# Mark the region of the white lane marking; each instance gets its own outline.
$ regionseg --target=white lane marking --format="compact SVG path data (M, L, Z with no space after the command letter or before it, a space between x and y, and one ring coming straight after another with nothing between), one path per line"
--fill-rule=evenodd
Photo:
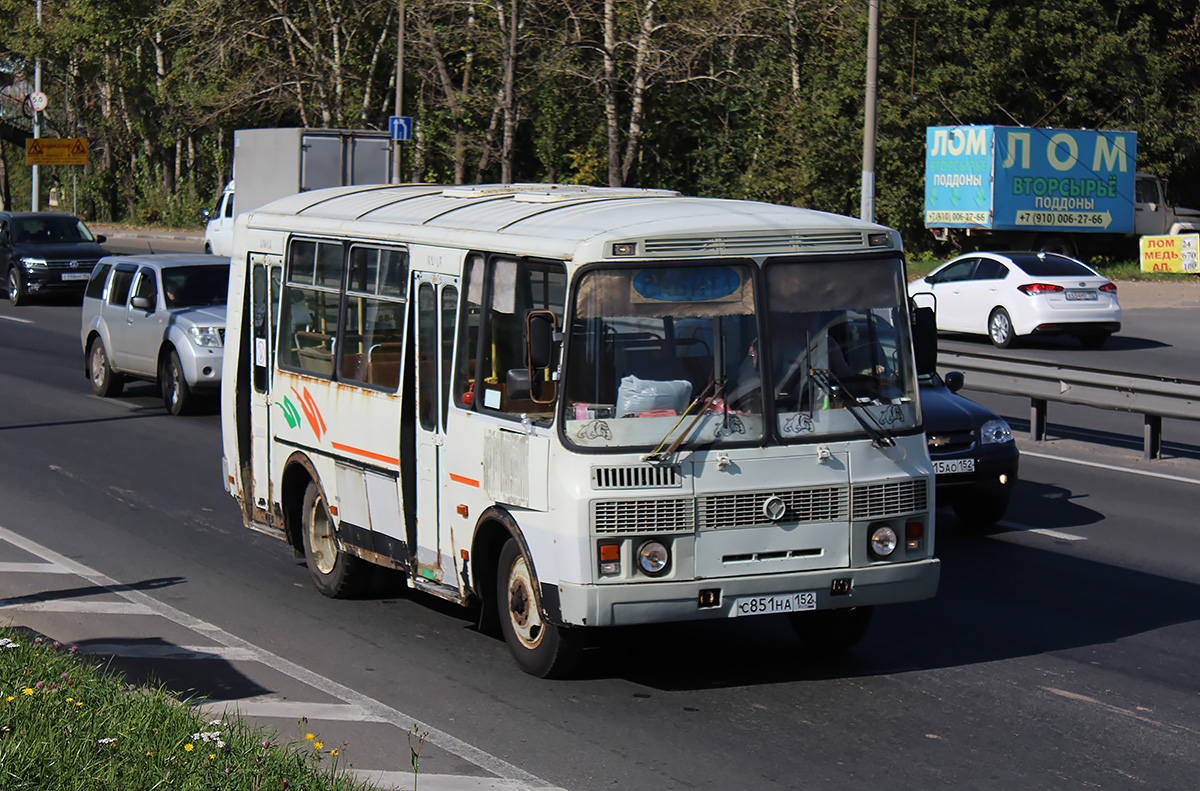
M1176 482L1200 485L1200 479L1191 478L1146 470L1125 467L1064 457L1024 450L1020 451L1021 456L1026 456L1048 460L1057 461L1113 471L1122 472Z
M1085 537L1045 528L1026 528L1024 532L1031 532L1057 539L1071 541L1080 541L1087 540Z
M1077 702L1089 704L1115 714L1127 716L1146 724L1158 727L1173 732L1177 734L1181 732L1195 734L1200 734L1197 730L1183 725L1167 723L1148 717L1145 713L1151 710L1147 709L1132 710L1116 706L1086 695L1081 694L1042 685L1040 689L1051 694Z
M49 563L21 562L0 562L0 573L39 573L62 574L71 574L71 571L55 564Z
M14 599L2 599L0 603L0 610L12 610L30 612L46 612L107 615L159 615L154 609L142 603L129 601L119 602L77 601L21 601ZM119 584L112 580L111 585ZM124 596L123 591L117 594Z
M90 399L112 406L119 407L128 411L135 411L153 409L155 407L148 407L144 404L115 398L109 398L91 394Z
M421 789L428 791L562 791L551 786L536 788L523 785L516 781L500 779L450 775L433 775L421 773L419 777ZM358 780L370 783L372 787L402 789L413 788L415 779L413 773L404 771L386 771L350 769Z
M33 324L34 322L29 319L10 316L0 315L0 319L23 324Z
M310 720L320 720L362 722L383 722L387 721L355 706L342 703L320 703L291 701L239 700L204 703L200 708L207 713L233 712L241 716L267 717L293 719L304 717Z
M415 728L428 734L426 739L429 743L501 778L518 783L523 790L553 788L546 781L418 719L250 643L225 631L138 591L126 590L112 590L116 594L185 628L203 631L222 645L243 649L253 654L256 660L279 672L342 701L354 705L403 731ZM103 574L5 528L0 526L0 538L46 561L60 565L98 586L116 589L122 585Z
M992 533L993 537L1010 533L1035 533L1057 539L1071 541L1077 541L1088 540L1084 537L1047 528L1035 528L1015 522L1005 520L997 523L998 527L1004 528L1004 533Z

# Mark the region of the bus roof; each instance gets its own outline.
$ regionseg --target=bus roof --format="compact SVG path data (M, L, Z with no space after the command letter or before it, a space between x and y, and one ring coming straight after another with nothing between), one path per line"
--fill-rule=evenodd
M624 257L692 257L857 251L902 247L898 233L879 225L835 214L758 202L683 196L674 191L545 184L452 186L421 184L336 187L305 192L279 199L249 213L250 227L453 246L577 261ZM620 255L614 255L615 244L634 244ZM886 234L886 244L880 245L880 234Z

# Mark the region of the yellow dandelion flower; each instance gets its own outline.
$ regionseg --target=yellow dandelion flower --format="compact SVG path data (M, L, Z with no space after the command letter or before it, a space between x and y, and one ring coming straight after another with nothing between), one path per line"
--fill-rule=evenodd
M184 746L184 750L187 752L190 752L194 750L194 744L190 743L189 743Z
M23 694L27 696L32 696L36 691L32 688L27 687L22 690Z
M313 745L314 749L319 750L323 748L323 743L319 741L315 741Z
M66 702L73 702L74 699L72 697L68 697L67 699L66 697Z
M6 698L6 702L10 702L14 700L16 698L13 696L7 696Z
M310 741L315 739L315 735L312 733L306 733L305 738L305 739Z
M215 754L210 753L208 757L210 761L213 760L215 760Z
M334 748L330 750L330 755L335 757L339 755L339 750L336 748Z
M84 704L80 701L78 701L74 704L78 707L80 707Z

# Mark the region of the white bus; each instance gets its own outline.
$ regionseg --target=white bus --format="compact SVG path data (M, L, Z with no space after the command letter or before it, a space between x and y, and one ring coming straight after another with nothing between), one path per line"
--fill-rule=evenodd
M500 630L522 670L542 677L568 674L592 627L767 615L787 616L802 638L826 649L850 646L864 634L874 605L933 597L940 572L934 549L933 475L923 438L914 343L927 361L931 322L916 321L908 303L902 245L896 231L842 216L768 204L688 197L667 191L553 185L335 187L288 197L236 218L222 394L224 474L248 527L282 536L305 559L317 590L332 598L360 593L377 565L401 571L409 586L479 610L481 628Z

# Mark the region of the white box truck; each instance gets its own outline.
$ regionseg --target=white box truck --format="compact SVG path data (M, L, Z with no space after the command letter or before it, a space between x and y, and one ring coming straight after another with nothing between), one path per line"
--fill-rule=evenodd
M228 256L232 250L232 230L235 216L254 209L279 198L309 190L338 186L388 183L391 175L392 142L387 131L301 128L238 129L234 136L233 179L226 185L214 211L206 213L205 252Z

